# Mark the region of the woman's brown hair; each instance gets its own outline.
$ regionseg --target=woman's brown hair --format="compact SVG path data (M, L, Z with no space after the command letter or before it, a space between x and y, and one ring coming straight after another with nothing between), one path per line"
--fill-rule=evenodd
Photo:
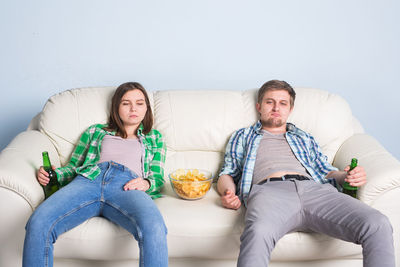
M148 95L145 89L140 83L136 82L128 82L120 85L116 90L112 98L110 114L108 121L108 127L105 128L105 130L112 131L116 131L122 138L126 138L127 136L123 123L119 115L119 108L122 98L126 92L133 90L140 90L143 94L145 98L145 102L147 107L146 113L142 122L143 126L143 133L148 134L152 128L153 124L153 115Z

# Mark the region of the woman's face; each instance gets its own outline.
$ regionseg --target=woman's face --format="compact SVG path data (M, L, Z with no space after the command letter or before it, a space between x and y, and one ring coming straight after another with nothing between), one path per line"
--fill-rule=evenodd
M147 107L144 94L138 89L134 89L126 92L121 99L119 107L119 115L125 127L130 127L134 126L138 127L144 118L147 111Z

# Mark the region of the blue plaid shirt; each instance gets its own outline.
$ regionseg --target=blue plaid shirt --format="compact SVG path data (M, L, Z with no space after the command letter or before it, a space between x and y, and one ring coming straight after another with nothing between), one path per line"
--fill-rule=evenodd
M244 204L247 205L247 199L251 188L254 169L258 147L263 135L260 120L256 124L250 127L240 129L233 134L230 139L226 148L224 164L220 172L219 176L226 174L232 176L237 188L237 193ZM322 154L320 147L312 136L296 127L295 124L287 123L287 131L285 135L287 141L295 156L308 172L315 181L321 183L330 183L337 187L335 179L325 179L326 175L331 171L338 170L327 161L327 156Z

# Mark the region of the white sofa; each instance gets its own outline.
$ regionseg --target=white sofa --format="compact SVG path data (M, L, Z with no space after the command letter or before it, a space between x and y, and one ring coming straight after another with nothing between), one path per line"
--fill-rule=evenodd
M199 90L195 91L154 91L149 93L155 117L155 128L161 131L165 138L168 146L165 174L164 197L155 201L164 217L168 230L168 239L170 266L185 266L235 267L239 249L239 239L243 226L244 208L235 211L222 208L214 186L204 199L193 201L182 200L175 195L170 186L167 175L172 170L179 168L198 168L207 169L217 174L222 162L226 143L234 130L251 125L258 119L255 107L256 89L242 91ZM115 88L111 87L70 89L53 96L48 100L41 113L34 118L26 131L19 134L0 154L0 267L13 267L21 265L25 223L33 211L44 200L43 192L35 177L36 170L41 164L41 152L47 150L54 165L58 166L66 164L82 132L91 124L106 122L111 98ZM330 161L342 170L352 157L357 157L368 173L368 183L359 190L360 200L379 210L388 216L394 228L396 255L400 256L400 162L393 157L372 137L363 133L363 129L353 116L347 102L339 96L318 89L296 88L297 96L294 112L288 120L315 136ZM77 266L116 267L137 266L138 252L137 243L127 231L100 217L95 217L59 237L55 245L55 267ZM295 232L288 234L277 243L272 255L271 267L331 266L362 267L361 247L320 234ZM397 257L397 267L400 262Z

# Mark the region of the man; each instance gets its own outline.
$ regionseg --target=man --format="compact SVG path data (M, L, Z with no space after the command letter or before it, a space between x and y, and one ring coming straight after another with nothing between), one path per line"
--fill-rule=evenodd
M260 115L260 120L253 126L236 131L230 139L226 149L225 160L217 185L223 207L238 210L243 202L247 208L245 219L245 227L241 237L241 242L238 267L261 267L268 266L271 252L276 242L287 233L295 231L315 231L362 245L364 267L395 267L392 228L387 218L381 213L358 200L339 192L335 187L346 181L353 186L363 186L366 182L366 173L360 165L349 172L349 165L341 172L329 163L312 136L286 121L294 107L295 92L289 84L283 81L273 80L264 84L259 90L256 108Z

